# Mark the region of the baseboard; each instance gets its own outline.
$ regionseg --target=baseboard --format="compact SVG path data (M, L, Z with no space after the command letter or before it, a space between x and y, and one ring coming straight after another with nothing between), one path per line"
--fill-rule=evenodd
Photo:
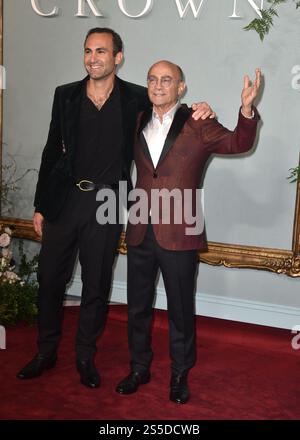
M196 314L199 315L222 319L237 321L279 328L291 329L297 325L300 325L300 308L291 307L280 305L254 301L250 301L233 298L229 298L219 295L214 295L197 292L196 297L195 306ZM114 281L110 301L118 303L127 303L127 289L126 282ZM166 310L167 306L164 288L158 287L155 304L155 308ZM81 279L77 275L74 279L72 284L67 291L67 295L77 296L80 297L81 293Z

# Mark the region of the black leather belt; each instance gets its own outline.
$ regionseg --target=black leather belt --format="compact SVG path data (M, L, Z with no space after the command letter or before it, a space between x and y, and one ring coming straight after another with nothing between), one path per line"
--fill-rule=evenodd
M105 189L111 189L115 190L118 189L118 184L111 184L97 183L87 180L83 179L76 183L76 185L80 190L85 192L89 191Z

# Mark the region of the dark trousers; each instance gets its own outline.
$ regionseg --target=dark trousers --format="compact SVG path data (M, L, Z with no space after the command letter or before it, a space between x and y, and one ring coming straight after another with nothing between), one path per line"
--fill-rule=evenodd
M83 193L78 188L73 189L63 210L58 219L51 223L46 220L44 224L38 276L39 284L38 345L39 352L46 355L56 351L60 340L63 314L63 299L66 287L70 280L74 269L74 264L78 253L81 266L82 292L79 321L76 339L76 352L79 359L91 358L96 353L96 341L105 324L108 297L111 285L112 269L121 228L118 224L99 225L96 220L96 210L99 205L96 201L96 192Z
M141 246L128 246L128 336L132 370L142 373L149 370L153 354L151 347L151 330L152 312L158 268L160 268L164 281L167 298L168 309L170 354L172 362L171 369L175 374L180 374L189 370L195 364L194 292L197 261L197 251L172 251L161 248L157 242L154 235L152 225L148 225L147 232Z

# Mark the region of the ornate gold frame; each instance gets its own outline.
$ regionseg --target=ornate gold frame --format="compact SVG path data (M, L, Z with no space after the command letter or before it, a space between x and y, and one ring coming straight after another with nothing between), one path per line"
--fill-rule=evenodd
M287 250L234 244L228 244L213 242L208 242L208 251L199 253L199 260L210 265L220 266L222 265L229 268L244 268L264 270L270 271L278 274L282 273L292 277L300 277L300 181L297 185L294 218L292 245L291 250ZM39 241L33 229L32 221L21 219L0 217L1 223L14 227L14 235L18 237L35 241ZM0 61L2 66L3 54L3 43L2 39L3 21L3 1L0 0L0 36L1 40L0 55ZM0 106L0 165L1 165L2 151L2 90L0 90L0 95L1 99ZM119 252L126 255L126 247L124 233L120 240ZM1 173L1 167L0 168L0 178L2 178Z
M0 182L2 182L2 138L3 140L2 131L3 109L3 91L0 87ZM0 0L0 50L0 61L1 67L3 64L3 2L4 1ZM0 215L1 213L1 197L0 199Z

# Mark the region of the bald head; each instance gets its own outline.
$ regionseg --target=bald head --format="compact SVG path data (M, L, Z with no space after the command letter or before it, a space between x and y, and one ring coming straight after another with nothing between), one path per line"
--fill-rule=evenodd
M152 65L148 72L148 76L147 80L148 86L148 95L150 100L153 104L153 108L161 116L175 106L185 89L185 85L183 77L183 71L179 66L169 61L163 60Z
M157 67L162 67L168 68L172 70L174 75L177 76L178 80L183 81L184 81L184 75L183 71L180 66L167 60L160 60L151 66L148 72L148 78L151 73L151 70L156 68Z

